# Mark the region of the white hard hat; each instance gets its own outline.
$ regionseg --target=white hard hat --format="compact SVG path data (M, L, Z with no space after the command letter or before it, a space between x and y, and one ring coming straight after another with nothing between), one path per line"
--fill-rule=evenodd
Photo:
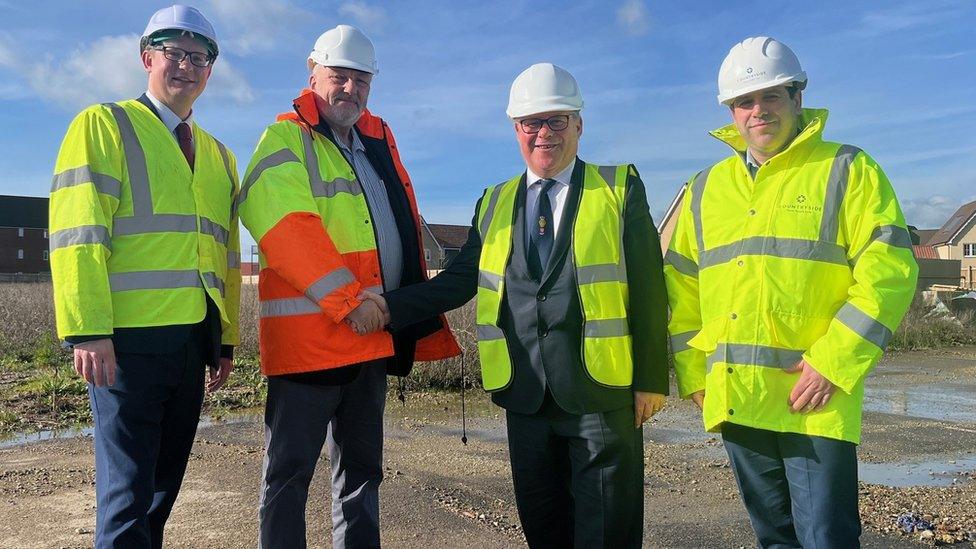
M214 55L218 53L216 34L210 21L196 8L178 4L160 9L152 15L142 36L141 47L145 47L152 35L167 30L181 30L196 34L206 39L209 43Z
M719 93L717 98L720 103L726 104L737 97L760 90L794 82L797 88L801 90L805 88L807 81L807 75L802 69L798 58L788 46L772 38L766 37L750 37L732 47L722 64L718 76L718 85Z
M567 70L550 63L538 63L527 68L516 77L511 87L509 101L506 113L510 118L514 119L535 114L554 111L580 111L583 107L583 102L579 87L575 79Z
M310 70L317 64L330 67L340 67L353 69L369 73L374 75L378 73L374 47L370 39L357 28L349 25L341 24L322 34L316 41L313 49L308 58L308 66Z

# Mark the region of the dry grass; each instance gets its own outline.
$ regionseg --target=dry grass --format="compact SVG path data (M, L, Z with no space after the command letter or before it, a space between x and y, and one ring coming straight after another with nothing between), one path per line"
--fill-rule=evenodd
M925 318L930 310L917 295L889 344L888 349L897 351L938 348L952 346L976 344L976 321L971 314L961 315L959 319Z

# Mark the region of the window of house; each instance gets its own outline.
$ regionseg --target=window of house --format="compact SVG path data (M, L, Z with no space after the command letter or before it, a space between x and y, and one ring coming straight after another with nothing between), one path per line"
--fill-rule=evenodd
M24 258L24 250L22 249L18 249L18 260L23 260Z
M22 228L18 228L18 237L24 237L24 228L20 227Z
M963 245L963 257L976 257L976 243L968 243Z
M48 250L44 250L43 253L43 259L44 261L48 261L49 259L49 252Z
M431 254L429 249L425 249L424 251L425 261L430 261L431 259Z
M43 231L43 237L44 239L48 239L48 231L49 230L45 229Z

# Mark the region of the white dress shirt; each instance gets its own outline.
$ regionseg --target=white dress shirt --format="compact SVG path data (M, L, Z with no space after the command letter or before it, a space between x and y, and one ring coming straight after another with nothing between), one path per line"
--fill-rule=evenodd
M548 193L553 213L553 240L554 242L560 229L561 221L572 175L576 162L575 157L567 167L550 179L557 180ZM538 182L543 178L534 173L531 169L527 167L526 174L526 182L527 186L525 223L527 237L531 237L537 226L537 213L538 199L543 185Z
M186 122L191 130L191 137L193 128L192 119L192 110L185 120L182 119L167 106L154 96L148 89L145 93L147 97L156 109L164 125L169 129L171 134L178 144L179 142L178 137L175 132L177 125L182 122Z

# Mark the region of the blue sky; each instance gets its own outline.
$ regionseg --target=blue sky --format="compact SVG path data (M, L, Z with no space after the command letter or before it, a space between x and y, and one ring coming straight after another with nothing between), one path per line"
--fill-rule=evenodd
M414 181L423 215L431 222L468 224L479 191L524 169L505 110L510 81L527 65L548 60L569 69L579 80L585 101L581 157L596 163L636 163L647 186L652 213L658 218L686 178L730 153L705 132L729 122L728 110L716 104L715 76L731 45L752 34L773 36L794 48L810 78L804 106L830 108L826 138L858 145L876 158L893 182L910 224L936 228L961 204L976 199L976 1L776 1L580 1L411 2L270 0L200 0L194 4L214 21L222 49L207 91L195 107L196 120L235 151L242 171L263 129L308 80L304 61L318 34L340 22L358 25L375 41L380 71L371 91L370 107L393 127L405 164ZM31 2L0 0L0 187L0 194L46 195L59 142L72 116L87 104L132 97L144 91L146 78L138 61L137 40L151 12L167 4L156 2Z

